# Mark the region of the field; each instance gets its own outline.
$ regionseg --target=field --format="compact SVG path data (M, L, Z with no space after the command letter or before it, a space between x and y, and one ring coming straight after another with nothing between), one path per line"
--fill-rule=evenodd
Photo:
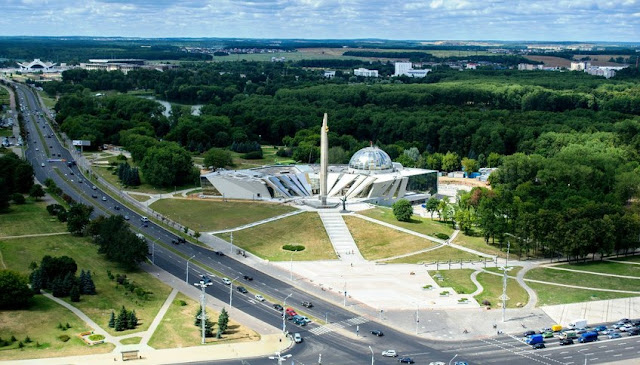
M221 201L186 199L163 199L157 201L150 205L151 208L167 217L180 223L188 227L201 232L219 230L236 227L294 211L295 209L288 206L268 203L255 202Z
M114 330L108 329L108 322L111 311L120 309L123 305L131 310L136 310L137 315L140 320L140 324L136 330L118 332L118 336L147 329L169 293L171 288L142 271L126 272L117 265L105 260L97 252L97 247L86 238L67 236L43 237L25 238L0 241L0 250L9 269L18 271L26 275L30 273L28 267L31 262L39 262L44 255L59 256L66 255L73 258L78 264L78 271L90 269L99 295L88 295L82 296L81 301L73 304L104 328L115 334ZM126 274L130 280L144 287L144 289L152 293L147 300L138 299L136 295L130 293L107 277L107 270L111 270L113 274Z
M427 235L435 236L436 233L441 233L450 236L453 232L453 230L449 224L427 218L422 218L414 214L409 222L398 221L395 217L391 208L376 207L376 208L371 209L360 212L360 214L394 225L420 233Z
M462 260L464 261L469 260L478 261L483 259L476 255L445 245L437 249L409 256L387 261L389 263L409 263L414 264L440 262L441 265L448 265L442 263L445 262L452 261L452 267L454 267L456 261Z
M91 329L86 324L70 311L47 298L40 295L34 297L31 307L27 310L0 311L0 339L9 340L13 335L18 340L6 347L0 347L0 360L15 360L19 359L106 353L113 350L114 344L103 344L90 347L79 338L77 334ZM65 334L71 338L65 343L57 337ZM67 322L71 328L64 330L58 328L58 323L66 326ZM21 340L25 346L21 351L18 345ZM31 339L32 343L24 343L27 336Z
M149 341L150 346L157 349L196 346L201 344L201 333L198 327L194 326L194 318L199 308L199 303L179 293L174 300L154 334ZM211 338L206 339L207 344L214 344L247 341L256 341L261 338L257 333L239 324L230 316L229 324L227 334L223 335L221 339ZM211 316L211 320L214 324L214 332L217 328L216 323L220 313L207 309L207 315ZM187 303L182 307L181 302Z
M430 271L429 273L440 287L450 287L459 294L471 294L477 289L476 285L471 281L470 276L475 270L471 269L461 269L457 270ZM438 274L444 279L441 281L436 277Z
M1 105L5 105L9 106L9 94L7 90L2 87L0 87L0 107Z
M237 170L253 168L262 166L266 165L277 164L285 164L294 163L295 161L291 159L284 157L280 157L276 156L277 148L276 146L268 146L265 145L261 146L263 153L263 159L250 160L244 159L241 156L244 154L235 152L231 152L232 158L234 164L233 169Z
M484 287L484 291L475 297L479 304L484 300L488 300L491 304L493 308L496 308L499 302L501 302L500 298L503 290L503 277L486 273L480 273L477 277L478 282ZM516 308L518 303L526 305L529 299L527 292L519 285L515 279L507 279L507 293L508 299L506 303L506 308Z
M49 215L46 209L47 203L41 202L32 202L28 197L27 204L19 205L12 204L8 213L2 214L2 225L0 231L0 238L8 236L13 236L29 234L41 234L50 233L67 232L66 224L60 223L56 217Z
M484 253L500 257L506 257L506 252L502 252L497 244L495 246L490 244L486 243L483 237L479 236L470 236L460 232L452 242L464 247L468 248ZM512 248L511 257L515 257L513 254L513 245ZM504 249L506 250L506 245L503 244Z
M531 282L527 282L527 285L537 292L538 300L537 306L563 304L581 302L612 299L634 297L638 294L632 294L609 292L594 290L588 290L564 287Z
M640 263L640 255L636 255L634 256L620 257L616 258L612 257L611 259L617 261L621 261L636 262Z
M526 273L525 278L568 285L572 285L600 289L608 289L632 291L640 292L640 279L628 279L581 273L543 268L535 268L530 270Z
M53 98L49 97L47 93L43 91L39 91L39 89L37 92L43 100L44 106L52 110L54 109L56 102L57 101Z
M331 260L336 259L336 255L319 216L312 212L305 212L272 222L241 230L233 233L233 244L264 259L272 261L286 261L292 258L296 261L323 260ZM296 252L283 250L282 246L288 244L305 246L305 250ZM221 238L229 241L229 234L219 234Z
M344 219L363 257L368 260L375 260L413 252L437 246L437 244L429 240L399 231L355 217L345 216Z
M631 276L640 277L640 269L639 265L618 263L605 261L604 262L596 261L592 262L558 265L554 267L594 272L627 276Z
M564 58L551 56L535 56L532 55L524 57L533 61L543 62L545 67L560 67L569 68L572 61Z

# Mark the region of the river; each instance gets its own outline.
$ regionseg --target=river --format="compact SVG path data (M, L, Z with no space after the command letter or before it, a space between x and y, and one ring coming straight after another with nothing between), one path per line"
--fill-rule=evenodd
M158 99L153 96L140 96L146 99L153 100L159 103L164 106L163 116L169 117L172 109L172 105L168 102L163 100ZM199 116L203 105L191 105L191 114L195 116ZM184 106L188 106L190 105L186 105Z

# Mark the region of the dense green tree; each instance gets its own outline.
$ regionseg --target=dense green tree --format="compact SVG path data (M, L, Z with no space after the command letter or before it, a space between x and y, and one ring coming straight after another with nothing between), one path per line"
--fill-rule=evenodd
M37 200L38 200L43 197L44 197L45 193L44 189L43 189L42 185L38 184L34 184L30 190L29 195Z
M212 167L214 171L220 168L224 168L233 165L232 158L230 152L219 148L212 148L204 154L204 167L207 168Z
M430 213L431 217L432 220L433 218L433 213L438 211L438 207L439 203L438 199L434 197L431 197L426 203L426 210Z
M27 280L25 277L17 272L9 270L0 270L0 309L6 310L7 309L23 309L29 306L30 300L33 295L33 291L29 288Z
M94 241L99 247L98 252L105 255L108 260L116 262L127 268L134 269L140 262L144 261L148 252L148 246L146 242L135 235L129 228L124 219L121 215L116 215L106 218L100 218L93 221L89 230L93 237Z
M13 202L20 205L23 204L25 204L26 200L24 196L20 193L13 193L11 197Z
M220 332L221 333L225 333L228 327L229 318L228 313L225 308L222 308L218 320L218 328Z
M68 231L75 235L79 235L83 234L84 230L90 222L90 216L93 211L93 207L82 204L73 204L70 208L66 215L67 219L67 227Z
M115 328L116 320L115 314L114 311L112 311L110 317L108 324L108 327L113 328Z
M141 169L146 181L153 186L164 187L175 186L194 181L197 173L194 169L191 157L188 152L181 148L177 144L167 143L161 146L155 146L148 149L145 156L140 165Z
M459 170L460 166L460 158L457 153L453 152L448 152L443 156L442 161L442 170L449 172L457 170Z
M413 208L410 202L406 199L400 199L393 204L393 213L397 220L406 222L410 221L413 214Z
M77 284L76 284L74 285L73 285L70 291L69 295L72 302L79 302L80 300L80 290Z
M477 172L480 166L477 160L466 157L462 159L461 164L468 177L472 172Z

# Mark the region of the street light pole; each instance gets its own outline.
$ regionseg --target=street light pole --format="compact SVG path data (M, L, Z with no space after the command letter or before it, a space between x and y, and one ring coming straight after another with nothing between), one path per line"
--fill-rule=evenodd
M344 287L344 295L343 306L347 307L346 306L347 294L346 288L347 284L345 280Z
M186 280L185 280L188 284L189 280L189 261L195 257L197 255L193 255L192 257L187 260L186 265Z
M201 288L201 312L200 316L201 326L201 332L202 340L201 344L205 345L205 328L207 316L206 315L206 297L205 288L213 284L210 279L205 280L203 276L199 282L193 285Z
M455 354L453 358L450 360L448 364L451 365L452 362L458 355L459 354Z
M419 325L419 302L415 304L417 304L416 315L416 335L418 335Z
M283 301L282 320L282 328L283 334L286 333L286 324L285 320L286 308L286 300L294 294L290 293Z
M374 353L371 346L368 346L371 352L371 365L374 365Z
M233 282L237 280L240 276L237 277L231 281L230 286L230 295L229 304L230 308L229 313L231 313L232 306L233 288Z

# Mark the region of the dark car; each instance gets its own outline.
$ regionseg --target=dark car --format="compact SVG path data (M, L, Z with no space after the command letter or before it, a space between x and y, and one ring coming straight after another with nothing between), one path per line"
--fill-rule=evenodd
M526 337L531 336L537 333L534 332L536 331L531 330L527 330L529 331L524 332L523 337Z
M172 239L171 242L172 244L177 245L179 244L178 241L177 241L174 239Z
M215 251L215 255L223 257L221 256L225 256L223 252L219 251Z
M115 211L116 210L119 210L122 209L118 206L114 206Z
M370 331L370 333L378 337L380 337L384 335L382 331L378 330L374 330Z
M241 286L239 286L238 285L237 290L240 292L244 294L248 293L248 291L245 287Z
M312 308L313 306L314 305L310 302L308 301L304 301L300 304L303 306L308 308Z
M533 347L531 348L536 349L541 349L546 348L545 344L543 343L537 343L531 346Z
M93 196L91 197L96 199L99 197L95 194L90 195Z
M402 363L413 364L416 362L411 358L407 357L403 357L397 360L399 361L397 362Z
M254 278L248 275L244 275L243 278L245 280L250 281L254 280L252 279Z
M293 321L296 325L305 326L306 326L306 321L305 321L301 318L297 316L294 316Z
M634 329L631 329L627 331L629 337L630 336L635 336L640 334L640 329L636 328L632 328Z
M279 304L275 304L274 303L273 308L281 312L283 311L283 307Z
M178 237L177 239L178 243L186 243L186 239L182 237Z
M559 343L561 346L574 344L574 341L571 339L561 339Z

